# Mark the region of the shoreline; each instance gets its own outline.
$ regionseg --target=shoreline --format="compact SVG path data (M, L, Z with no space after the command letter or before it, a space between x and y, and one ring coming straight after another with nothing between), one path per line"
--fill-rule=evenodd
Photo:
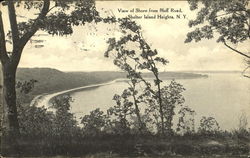
M53 111L54 111L53 109L48 106L51 105L51 100L56 97L59 96L76 92L81 91L86 89L98 87L112 84L116 82L119 82L129 80L125 78L118 78L107 82L96 84L92 84L84 86L74 88L57 92L53 93L46 93L35 96L30 103L30 106L44 107L49 109L46 110ZM171 78L164 78L163 76L163 80L180 79L194 79L197 77L183 77L175 78L169 77ZM208 76L203 74L200 76L196 78L207 78ZM144 78L147 79L151 79L153 78L147 77Z
M116 82L126 80L122 78L119 78L108 82L97 84L92 84L75 88L70 89L54 93L50 94L42 94L35 97L32 100L30 104L30 106L44 107L49 108L50 108L49 105L51 104L51 100L56 97L59 96L66 94L73 93L79 91L81 91L85 89L98 87L112 84ZM48 110L53 111L52 109L48 109Z

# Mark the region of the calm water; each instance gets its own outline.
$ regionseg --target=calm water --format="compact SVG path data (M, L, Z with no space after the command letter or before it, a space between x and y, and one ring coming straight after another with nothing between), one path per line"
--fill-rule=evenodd
M250 80L241 76L241 74L233 73L213 73L208 75L210 76L207 78L189 79L180 79L176 81L182 84L186 89L184 96L186 100L185 105L187 105L196 111L197 115L195 117L197 125L201 117L204 116L210 116L215 117L219 124L222 129L226 129L230 130L238 127L239 117L242 113L245 113L247 117L249 122L248 126L250 127ZM122 90L128 86L126 82L117 82L113 84L90 89L89 89L71 94L74 100L72 104L72 112L75 113L77 118L79 118L87 114L92 110L99 108L106 111L109 107L115 104L112 100L114 93L121 94ZM169 83L169 80L165 80L164 83Z

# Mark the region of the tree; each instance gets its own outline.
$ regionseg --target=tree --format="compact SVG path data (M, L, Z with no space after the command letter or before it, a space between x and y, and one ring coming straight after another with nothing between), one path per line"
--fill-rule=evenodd
M51 130L53 126L53 113L51 112L47 112L46 108L33 106L25 105L26 99L28 98L28 94L32 91L35 86L36 80L32 79L28 81L19 81L16 83L17 97L17 107L19 124L20 128L20 132L22 136L25 136L34 137L30 139L32 139L36 136L41 137L41 136L45 137L50 135L52 133Z
M61 36L65 35L69 35L73 33L73 26L84 25L84 24L92 21L97 22L102 21L97 11L96 12L95 4L93 0L81 0L72 2L72 1L57 0L53 1L48 0L38 1L19 1L9 0L2 3L3 6L7 6L8 10L8 17L10 24L10 30L5 34L4 26L2 17L2 13L0 10L0 58L2 67L3 77L3 95L4 99L3 110L3 124L6 130L3 137L2 142L2 148L4 145L5 149L8 143L9 154L18 154L18 142L17 140L20 133L18 119L17 115L16 96L15 81L16 83L16 71L23 52L23 50L26 44L37 31L41 30L53 35L57 35ZM27 10L35 10L39 12L37 17L34 19L28 19L28 21L21 21L17 18L20 16L16 14L16 7L23 7ZM7 50L6 42L9 42L12 46L12 50Z
M115 65L121 69L123 71L127 73L127 76L126 76L129 80L131 82L128 82L129 86L129 88L123 91L127 94L128 97L132 97L134 108L135 109L134 111L136 115L138 122L139 128L138 128L140 133L142 133L145 129L145 125L142 121L139 106L140 102L138 96L137 97L138 93L137 87L140 82L141 74L141 73L137 71L139 65L136 62L134 66L132 66L130 59L134 57L135 57L135 51L131 51L121 50L119 52L115 53L112 54L113 58L114 65ZM127 36L126 36L122 38L121 39L120 41L126 40ZM115 39L111 39L108 41L112 43L116 41L112 41ZM107 58L110 55L106 55Z
M161 91L160 83L162 82L159 78L159 74L157 66L156 68L156 63L159 62L165 65L168 61L163 58L157 57L157 50L152 50L151 48L143 37L141 31L141 27L133 21L128 18L124 18L122 19L118 19L118 23L120 24L120 27L124 35L124 36L119 39L117 42L115 38L113 38L109 39L108 44L109 42L109 47L105 54L106 57L109 57L112 51L116 50L117 54L114 63L120 67L124 70L128 72L129 78L131 77L130 73L134 71L131 67L127 60L134 62L133 66L135 66L135 69L146 70L152 72L155 77L154 81L157 86L158 91L155 94L155 91L151 88L151 84L144 79L139 72L133 75L133 76L141 80L140 81L144 82L148 90L155 95L158 100L159 98L159 107L162 125L162 133L164 133L164 121L162 105ZM126 47L130 42L135 44L136 50L131 50ZM135 105L136 107L137 105L137 100ZM133 77L132 79L132 84L133 82ZM140 53L136 53L136 51L138 52ZM123 60L122 62L120 61Z
M190 108L186 106L182 108L181 108L178 113L180 114L180 115L177 126L177 132L182 132L183 134L194 133L195 131L195 122L194 115L196 114L195 111Z
M94 109L96 110L91 111L89 115L86 115L81 118L81 124L83 124L83 129L86 135L89 136L97 136L101 134L101 133L104 129L106 124L107 124L108 120L107 116L105 115L103 111L100 110L100 108Z
M236 53L237 53L244 57L248 60L250 59L250 52L245 52L236 48L231 45L246 42L250 39L250 17L249 0L215 0L217 1L203 0L200 1L196 0L189 0L190 10L195 11L193 10L198 10L197 15L195 19L189 21L189 27L196 27L193 31L188 33L185 42L186 43L193 41L197 42L203 39L211 39L215 37L215 34L218 35L217 42L221 42L228 48ZM249 66L249 61L247 63Z
M200 125L198 129L198 132L206 134L211 134L211 133L213 134L219 131L220 129L220 127L218 123L215 118L211 117L207 117L203 116L200 121Z
M165 121L164 120L164 125L168 134L174 133L173 132L172 127L173 123L172 123L174 115L175 115L175 111L174 111L176 107L182 107L185 101L184 97L183 97L182 93L185 89L182 85L172 80L168 86L164 86L161 90L163 110Z
M239 117L238 131L243 133L243 132L247 131L248 122L247 117L245 112L242 112L240 116Z
M110 108L109 108L107 112L108 116L114 116L118 118L112 122L114 125L114 129L116 134L128 134L130 130L130 124L127 118L129 116L133 114L134 112L133 104L130 100L129 102L129 96L131 96L130 92L126 89L122 92L122 95L115 94L113 98L113 99L116 103L116 105Z
M54 121L54 135L62 139L65 139L66 142L68 137L68 141L70 141L70 138L77 134L78 129L77 125L77 121L76 121L74 116L71 112L70 114L70 109L71 105L70 105L73 101L72 97L71 97L68 95L62 95L64 96L59 96L53 99L52 106L52 108L56 109Z
M127 77L131 82L130 89L134 98L139 92L134 90L136 85L142 82L145 86L143 94L134 99L135 111L138 111L137 117L141 119L138 107L138 103L145 103L149 105L151 109L150 112L157 110L159 113L154 116L156 117L160 116L160 125L157 124L157 127L160 127L159 131L162 135L171 133L172 120L174 113L174 108L178 105L182 106L182 103L184 103L184 99L181 93L185 90L182 86L173 81L171 83L169 86L162 86L162 81L159 76L159 71L158 64L165 65L169 62L166 59L159 57L156 49L152 49L146 41L143 36L141 32L141 27L133 21L127 18L117 20L120 25L120 28L123 34L123 36L118 40L112 38L108 40L109 45L108 49L105 54L106 57L114 57L114 64L118 66L123 71L127 72ZM150 82L146 81L144 77L142 76L142 72L150 72L153 76L154 86L152 86Z

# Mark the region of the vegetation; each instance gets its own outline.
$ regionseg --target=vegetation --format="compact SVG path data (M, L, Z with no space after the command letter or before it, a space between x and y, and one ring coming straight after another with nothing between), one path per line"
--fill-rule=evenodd
M240 155L247 155L249 151L250 132L247 128L247 121L244 114L239 118L239 129L230 132L220 130L219 125L215 119L211 117L203 117L200 121L199 127L195 128L193 122L194 117L187 116L193 116L195 112L186 106L180 109L179 116L178 128L173 130L172 135L159 135L157 131L147 125L144 129L146 132L141 133L138 127L138 120L134 119L135 114L133 108L134 107L127 90L123 91L122 95L115 95L114 100L117 104L106 112L102 111L98 108L90 112L90 114L83 116L81 122L77 122L70 110L70 105L73 100L69 95L57 97L53 102L54 112L50 112L45 108L32 106L23 103L26 97L26 92L30 93L35 86L36 88L36 82L31 81L19 83L18 94L18 109L20 125L20 156L54 156L58 155L69 156L84 156L88 157L89 155L99 157L156 157L170 157L183 156L187 157L209 156L213 157L219 155L227 157L236 157ZM142 120L146 125L151 124L150 119L145 115L141 115ZM8 152L8 146L4 146L6 149Z
M247 43L250 38L250 22L249 24L250 17L249 0L219 0L215 1L203 0L200 1L196 0L189 0L190 8L191 11L197 10L197 15L195 19L189 21L189 26L195 28L194 30L188 33L185 42L186 43L193 41L197 42L203 39L208 39L217 38L217 42L221 42L228 48L232 51L239 54L245 58L246 58L247 67L242 74L246 77L250 77L245 73L249 67L249 61L250 57L249 50L245 52L233 46L242 43Z
M217 42L221 42L227 47L237 53L247 58L250 58L248 52L244 52L235 49L230 46L227 41L235 44L240 43L246 41L250 38L250 25L249 27L250 10L248 9L249 5L249 0L235 0L237 1L232 0L228 1L224 0L215 1L211 2L207 0L201 0L202 8L200 8L197 0L190 0L190 9L195 10L200 9L195 20L190 20L189 27L202 26L195 29L194 31L187 34L187 38L185 42L191 42L193 39L197 42L203 39L209 39L214 38L214 32L218 33L219 37L218 36Z
M102 21L95 7L95 2L91 0L85 1L62 1L58 0L54 1L47 0L32 2L34 1L18 1L10 0L2 3L3 6L7 6L8 10L8 19L10 23L10 29L5 33L2 16L2 12L0 12L0 57L3 74L3 93L5 102L4 107L2 126L5 126L2 139L2 146L8 144L12 147L13 155L16 155L18 151L18 138L20 134L19 122L17 117L16 94L15 84L16 82L16 71L22 55L24 47L31 38L40 30L52 35L57 35L61 36L65 35L69 35L73 33L73 26L77 26L92 22L98 22ZM20 20L20 19L16 13L16 7L23 7L24 10L31 11L38 15L35 19L29 18ZM7 41L12 47L7 47L6 45ZM108 20L104 21L108 23Z
M57 97L53 102L54 112L48 112L44 107L40 108L28 105L23 103L26 95L40 83L35 80L23 81L17 84L19 104L18 108L21 132L19 150L21 156L52 156L56 155L73 156L79 156L100 154L101 156L116 157L126 156L133 157L168 156L172 157L181 156L217 156L217 155L229 157L234 156L247 155L249 151L250 132L247 128L247 120L243 114L239 119L239 129L230 132L220 130L219 124L214 117L202 117L199 127L195 127L194 120L195 111L184 105L185 100L182 94L185 89L182 85L173 80L168 85L161 80L158 68L158 64L167 64L167 60L159 57L156 50L152 50L143 38L140 32L140 27L128 19L120 26L124 28L124 36L117 40L113 39L109 40L110 44L109 48L105 55L109 57L113 56L114 64L124 71L129 82L128 87L123 90L121 94L115 94L113 98L116 105L112 106L105 112L98 108L90 112L90 114L82 117L80 122L77 122L70 110L70 106L72 99L69 95ZM128 50L126 46L128 41L131 45L131 39L134 39L135 45L139 47L136 51ZM153 78L153 82L148 82L142 74L147 70ZM178 118L177 129L173 124L173 117ZM4 151L11 152L6 145Z
M240 119L239 128L233 132L221 131L218 123L215 118L204 116L200 121L200 125L197 131L194 125L194 119L195 111L184 105L185 100L182 94L186 89L174 80L167 84L162 81L159 66L168 64L167 60L158 56L158 52L147 43L141 32L141 27L134 22L127 18L119 19L110 18L102 19L96 10L94 1L54 1L46 0L35 2L9 0L4 3L8 8L9 12L10 30L6 39L0 11L0 57L3 73L4 107L1 131L1 153L5 156L50 156L54 155L81 156L94 153L109 153L109 155L141 156L212 155L245 155L249 153L250 132L247 128L247 121L243 115ZM114 63L123 73L106 72L86 73L65 73L55 70L45 69L50 75L42 75L34 71L34 77L30 74L20 73L24 76L16 83L16 71L25 45L37 31L41 30L53 35L70 35L73 31L72 27L91 22L118 22L123 36L119 39L112 38L108 41L109 47L104 56L113 57ZM52 105L54 112L48 112L45 107L37 107L28 105L27 94L46 93L46 90L57 91L110 80L125 75L129 82L129 86L120 94L115 94L113 98L116 104L105 112L97 109L82 117L79 125L70 110L72 99L69 95L59 97L54 99ZM245 26L237 25L241 30L236 30L241 35L236 35L237 39L234 38L234 34L220 25L224 20L213 19L213 23L217 29L222 27L221 33L224 34L218 39L231 48L225 41L227 38L230 42L237 43L246 40L247 36L243 36ZM24 6L28 11L32 8L39 12L37 18L18 23L15 11L15 6ZM212 38L212 28L206 26L199 31L188 34L187 42L204 38ZM204 21L205 15L203 10L200 17L189 25L194 26ZM175 130L173 124L173 118L179 116L179 121ZM205 13L210 11L209 2L203 1L206 8ZM12 45L12 50L8 51L6 47L6 41ZM36 84L47 85L41 89L36 89ZM146 80L146 76L153 78L153 83ZM110 74L106 77L97 77L104 73ZM197 2L190 3L195 9ZM220 10L216 2L213 7ZM184 74L188 76L200 76L202 75ZM244 53L233 50L247 57ZM53 12L53 8L60 8ZM245 22L244 17L240 22ZM30 79L24 80L29 75ZM242 7L240 3L234 3L238 5ZM233 16L237 10L233 10ZM248 17L248 9L245 13ZM50 79L42 79L50 76ZM233 9L229 7L229 12ZM215 16L213 12L210 16ZM179 109L178 115L175 113ZM249 2L241 1L247 4Z
M167 134L168 135L172 134L172 122L176 107L182 107L184 100L182 93L185 90L182 85L172 81L168 86L164 86L161 79L160 80L158 65L165 65L169 62L166 59L159 57L156 49L152 49L143 37L140 26L133 21L127 18L123 19L118 19L123 36L117 40L114 38L110 38L108 42L109 43L109 47L105 54L106 57L113 57L114 63L119 68L127 73L127 78L130 80L128 89L124 90L122 95L120 96L116 94L114 98L116 100L120 110L125 113L118 115L120 116L124 116L121 121L123 120L123 124L127 125L126 120L126 116L135 113L137 118L138 122L139 129L141 134L145 131L146 126L146 122L142 122L140 107L142 103L146 108L144 114L148 116L147 123L153 125L155 125L159 134L163 135ZM149 82L142 76L142 72L149 72L152 76L154 84L153 85ZM122 102L121 102L120 98L124 99L123 103L123 107L121 107ZM132 97L133 101L129 101L128 97ZM141 91L138 90L138 87L143 87ZM127 126L122 127L126 129Z
M22 105L18 106L21 134L20 140L21 156L54 156L58 155L69 156L86 156L91 155L103 157L138 157L136 156L145 157L170 157L181 156L190 157L209 156L213 157L219 155L227 157L236 157L240 155L247 155L249 151L250 131L241 132L237 130L231 132L218 130L217 128L204 132L196 131L179 134L174 129L174 134L170 136L165 135L164 138L153 132L149 132L141 134L138 133L138 129L133 128L138 122L134 119L126 119L126 128L121 124L122 120L114 119L113 116L98 109L91 111L89 115L82 116L81 126L75 126L78 125L69 109L71 101L70 96L62 96L53 103L56 112L49 112L44 108L39 108L34 106ZM210 125L216 119L208 119L208 116L205 120L213 120L200 125L199 129L203 129ZM187 124L186 124L186 127L193 128ZM119 114L115 110L114 113Z

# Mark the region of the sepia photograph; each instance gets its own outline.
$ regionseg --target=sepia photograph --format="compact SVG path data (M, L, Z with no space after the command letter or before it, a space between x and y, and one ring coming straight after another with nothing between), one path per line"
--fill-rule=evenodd
M0 157L49 157L64 158L68 157L89 158L238 158L250 158L250 0L164 0L158 1L146 0L10 0L5 0L0 3L0 136Z

